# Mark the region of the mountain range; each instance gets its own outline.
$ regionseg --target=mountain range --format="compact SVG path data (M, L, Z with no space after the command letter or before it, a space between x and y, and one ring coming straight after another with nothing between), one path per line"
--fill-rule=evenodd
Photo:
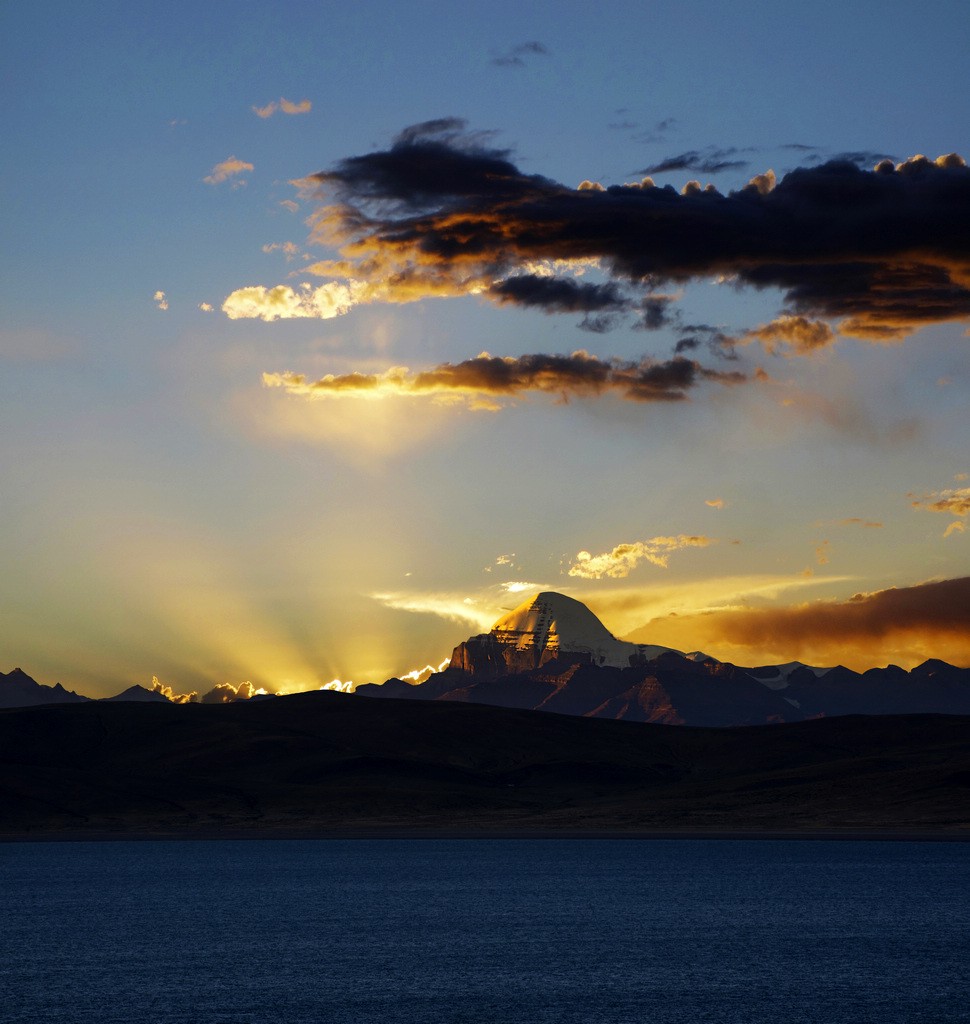
M853 714L939 714L970 715L970 671L933 658L909 671L893 665L857 673L842 666L820 668L796 662L740 668L697 651L686 653L666 647L618 640L583 603L553 591L534 595L497 621L489 632L470 637L456 646L447 667L417 685L395 677L382 684L359 685L354 692L362 697L475 703L595 718L710 727L786 723ZM0 708L86 702L90 699L57 685L43 687L18 668L0 676ZM134 686L106 700L168 703L163 693Z
M20 668L16 667L9 673L0 673L0 709L38 706L54 704L73 704L89 702L93 699L66 689L59 683L49 686L38 683ZM116 695L102 699L113 701L140 701L169 703L168 698L157 692L135 685Z
M563 714L679 725L730 726L789 722L852 714L970 714L970 671L932 658L908 672L894 665L858 673L841 666L820 669L797 662L742 668L698 652L684 653L669 648L619 641L583 603L552 591L535 595L495 623L490 632L468 638L455 648L448 667L416 685L394 678L380 685L360 685L355 692L366 697L459 701L556 712Z

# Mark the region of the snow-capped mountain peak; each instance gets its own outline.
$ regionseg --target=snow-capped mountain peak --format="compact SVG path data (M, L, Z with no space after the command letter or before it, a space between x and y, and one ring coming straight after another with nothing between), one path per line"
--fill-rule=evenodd
M534 654L537 664L564 654L587 654L594 665L628 667L635 661L652 658L673 649L656 645L644 645L618 640L586 605L574 599L555 592L543 592L534 595L496 621L488 635L503 648Z

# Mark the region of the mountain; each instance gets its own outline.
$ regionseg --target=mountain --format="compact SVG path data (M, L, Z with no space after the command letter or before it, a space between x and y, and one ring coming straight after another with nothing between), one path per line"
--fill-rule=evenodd
M457 703L359 699L347 694L317 690L259 703L242 702L220 705L98 701L0 711L0 837L99 836L324 836L392 829L403 835L468 834L555 834L752 832L795 829L814 836L834 830L892 829L908 834L970 836L970 716L853 716L741 729L701 729L584 718Z
M497 621L489 633L470 638L455 649L449 666L480 677L501 675L534 670L566 653L575 664L577 655L582 655L585 663L601 667L623 668L644 663L657 655L669 652L670 648L624 642L615 638L592 612L581 602L554 592L538 593Z
M132 701L162 703L171 703L170 700L158 691L151 691L137 684L135 684L120 693L113 696L101 699L107 701Z
M970 714L970 669L960 669L940 661L929 661L908 673L895 665L858 674L843 667L815 668L796 661L777 666L737 667L696 652L686 655L668 648L617 640L584 604L560 594L548 592L535 595L496 622L489 633L471 637L457 645L447 668L415 686L394 678L381 685L359 685L356 694L372 697L471 702L592 717L695 726L728 726L791 722L832 715L929 713Z
M0 673L0 708L25 707L54 704L87 702L89 698L64 689L59 683L52 687L39 684L18 667L8 674Z

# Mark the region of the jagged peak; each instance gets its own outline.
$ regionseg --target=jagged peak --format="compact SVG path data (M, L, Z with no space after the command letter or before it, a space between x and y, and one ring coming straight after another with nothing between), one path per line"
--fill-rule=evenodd
M548 638L555 636L594 644L615 641L614 637L587 606L579 601L556 592L541 592L529 598L512 611L498 619L492 627L491 633L507 636L514 634L531 637L538 646L545 646Z

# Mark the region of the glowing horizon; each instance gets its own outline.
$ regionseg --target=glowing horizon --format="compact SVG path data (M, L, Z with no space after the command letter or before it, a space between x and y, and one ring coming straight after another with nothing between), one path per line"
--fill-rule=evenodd
M791 12L768 1L584 13L498 2L480 10L425 6L354 11L285 19L215 0L203 10L174 0L166 20L141 9L61 9L53 21L13 8L5 18L11 98L7 105L4 312L0 336L0 668L100 697L155 679L173 695L297 691L418 677L536 590L561 591L586 603L610 631L747 665L794 660L859 668L934 658L970 665L964 589L970 577L970 237L969 98L957 89L940 102L934 74L891 74L891 68L961 67L957 7L837 10L800 23L793 61Z

